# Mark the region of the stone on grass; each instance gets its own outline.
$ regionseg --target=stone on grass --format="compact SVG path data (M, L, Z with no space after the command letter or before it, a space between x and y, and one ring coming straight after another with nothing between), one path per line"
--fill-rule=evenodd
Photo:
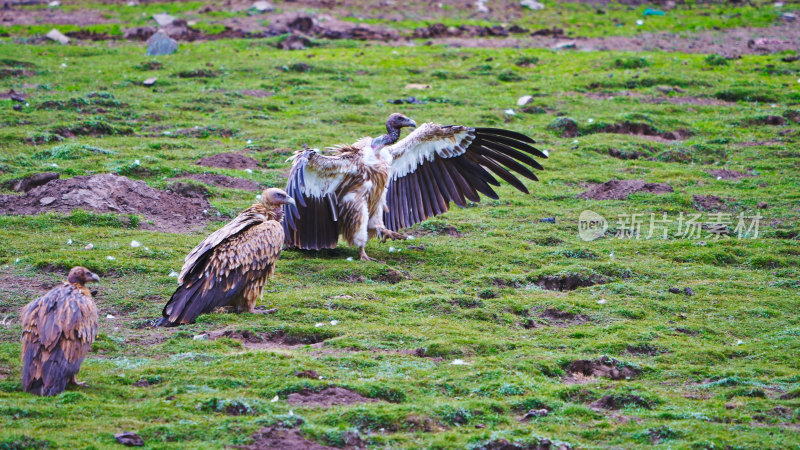
M46 37L52 40L60 43L63 45L70 43L70 39L58 30L54 28L49 31Z
M171 38L163 31L159 31L152 35L147 41L148 48L147 49L147 55L150 56L167 55L175 53L177 51L178 45L177 41Z
M521 6L533 10L541 10L545 8L545 6L541 3L537 1L533 0L521 0L520 3Z
M255 9L260 12L271 12L275 10L275 6L270 3L266 1L258 1L253 4L253 9Z
M164 27L172 24L176 19L176 18L168 14L164 13L155 14L151 17L159 24L157 25Z

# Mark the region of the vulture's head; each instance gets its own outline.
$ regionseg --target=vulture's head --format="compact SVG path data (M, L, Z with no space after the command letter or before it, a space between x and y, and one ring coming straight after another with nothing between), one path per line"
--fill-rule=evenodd
M399 113L394 113L389 116L386 123L387 130L396 129L398 130L405 127L410 127L414 128L417 126L416 122L410 119L404 115Z
M70 270L68 277L68 282L73 284L84 285L90 281L99 282L100 279L98 275L81 266L76 266Z
M283 190L278 188L270 188L263 191L261 195L261 200L265 205L270 206L280 205L287 204L295 204L295 199Z

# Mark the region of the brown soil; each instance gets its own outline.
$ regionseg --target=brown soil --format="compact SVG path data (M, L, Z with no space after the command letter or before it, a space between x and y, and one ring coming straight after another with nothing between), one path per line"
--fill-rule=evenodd
M612 180L595 186L577 196L578 198L600 200L607 200L612 199L619 200L626 199L630 194L641 192L657 194L664 194L674 192L673 188L667 184L661 183L647 183L642 180Z
M671 132L662 132L657 130L647 123L625 122L607 125L601 128L597 127L591 133L602 133L625 134L654 138L659 138L667 141L682 140L689 136L689 132L682 130Z
M259 191L262 187L258 183L252 180L227 176L228 175L208 174L184 174L179 177L174 178L170 180L189 179L199 181L206 184L218 187L251 191Z
M669 103L681 105L712 106L735 106L736 103L712 98L685 96L680 97L657 97L649 99L648 101L655 104L665 103Z
M202 166L233 169L239 170L252 169L257 169L260 167L258 161L250 157L237 153L224 153L202 158L196 162L197 164Z
M23 92L19 92L12 89L10 89L6 92L0 92L0 99L10 99L18 101L27 99L29 95Z
M748 174L733 170L725 169L720 169L718 170L707 171L707 173L717 178L720 178L726 180L736 180L747 177L752 177L755 175Z
M306 370L302 371L297 371L294 373L296 377L303 378L315 379L319 379L320 377L318 372L314 370Z
M237 91L243 95L256 97L258 98L262 98L272 96L274 95L274 93L269 91L253 89L249 89L245 90Z
M560 275L544 276L537 280L536 284L546 290L563 291L569 291L574 290L580 287L585 287L594 285L607 283L610 280L597 274L588 276L577 274L568 274L566 275Z
M587 316L564 311L554 308L548 308L538 316L548 320L550 324L558 326L569 326L588 322L590 320Z
M147 219L140 224L142 228L170 232L184 232L204 226L211 206L204 198L188 198L175 194L155 189L142 182L111 174L102 174L91 176L80 176L68 179L58 179L33 189L23 195L0 195L0 214L11 215L33 215L45 212L69 213L77 209L81 209L101 213L132 214L142 215Z
M620 395L606 395L590 405L596 409L617 410L629 405L631 405L648 409L651 407L650 402L637 395L627 394Z
M32 300L44 294L57 285L58 283L45 279L29 278L16 276L9 273L0 273L0 297L7 298L14 296L18 296L22 298L29 298Z
M397 270L391 268L387 268L377 277L377 281L386 282L390 284L395 284L408 278L401 272Z
M286 349L299 348L305 345L310 345L313 347L320 347L327 338L320 335L306 335L299 337L288 335L282 331L278 331L271 333L253 333L249 331L236 331L225 327L224 329L213 331L208 334L209 339L214 340L223 337L235 340L241 341L244 347L250 349L276 349L281 348Z
M2 184L5 187L15 191L24 193L29 191L36 187L41 186L59 178L61 174L53 172L48 172L46 173L40 173L31 175L17 179L7 181Z
M344 388L335 387L328 387L318 392L307 390L302 392L290 394L287 399L287 403L291 405L309 407L320 407L327 408L336 405L348 405L352 404L377 402L377 400L365 397L358 393Z
M719 211L723 211L728 209L727 205L723 199L717 196L711 195L693 195L693 199L694 207L699 210L712 212Z
M25 9L4 8L0 10L0 21L4 26L17 25L32 25L45 24L86 26L113 22L105 19L99 11L83 10L66 11L59 9L50 8L33 10Z
M564 443L556 444L547 439L536 439L532 441L524 442L514 442L501 438L490 441L478 446L470 447L476 450L570 450L572 447Z
M576 374L584 376L599 377L609 378L613 380L635 379L642 372L638 369L621 365L621 363L615 359L603 356L595 360L576 360L571 362L566 370L569 375Z
M309 440L303 437L298 429L285 429L273 425L262 429L252 435L253 442L249 445L235 446L233 448L252 450L262 450L266 449L279 450L294 450L298 449L311 450L334 450L334 447L325 446Z

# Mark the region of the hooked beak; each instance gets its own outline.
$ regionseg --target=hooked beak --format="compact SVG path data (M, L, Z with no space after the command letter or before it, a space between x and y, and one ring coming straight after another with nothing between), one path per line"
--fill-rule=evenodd
M90 281L99 282L100 280L99 276L97 274L89 272L91 273L87 274L89 275L89 279Z
M286 200L285 204L289 204L296 205L296 202L294 198L292 197L287 197L287 202Z
M409 119L407 123L407 126L412 128L416 128L417 126L416 122L413 120Z

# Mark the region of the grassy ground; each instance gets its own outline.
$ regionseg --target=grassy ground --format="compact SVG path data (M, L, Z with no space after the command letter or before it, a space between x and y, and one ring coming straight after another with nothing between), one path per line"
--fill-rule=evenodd
M179 329L136 328L157 315L176 284L168 272L180 269L184 255L219 223L186 236L133 229L112 217L77 212L67 216L0 217L0 275L6 279L0 299L0 378L0 447L26 444L97 449L114 445L113 433L136 430L151 448L214 448L243 443L264 424L298 422L305 436L328 445L341 445L345 431L356 430L369 445L399 448L467 448L499 438L531 443L542 437L583 447L757 448L798 447L800 321L798 317L798 125L766 126L767 116L792 116L800 103L797 63L781 62L781 55L747 56L731 62L679 54L565 53L506 49L394 48L336 41L302 52L281 52L262 40L183 43L178 54L157 59L161 67L154 70L140 45L99 43L65 47L2 45L0 91L21 90L31 95L22 111L13 111L11 100L0 100L0 182L41 171L58 171L65 177L114 171L163 189L177 173L210 171L282 186L286 155L303 144L322 147L380 133L385 116L398 110L417 120L505 127L533 135L551 155L529 197L503 185L500 200L471 205L416 226L412 242L367 246L377 264L346 260L358 252L344 247L324 254L285 251L261 303L280 310L271 316L214 314ZM54 285L73 264L82 264L104 276L96 297L101 313L100 335L80 374L92 387L70 390L54 398L36 398L21 392L18 310L37 293L34 284ZM618 214L696 213L692 195L715 195L725 199L730 214L763 215L759 237L752 239L619 239L579 240L578 215L587 208L608 217L613 232ZM332 385L348 387L381 402L327 409L290 407L284 400L289 393ZM669 183L676 191L666 195L637 194L626 200L593 201L575 198L589 184L617 178ZM569 362L604 355L642 370L631 380L587 379L576 385L565 374ZM226 328L257 333L285 333L296 343L322 343L251 351L234 339L192 340L194 334ZM196 166L198 157L243 150L267 167L253 173ZM627 122L647 124L662 132L686 130L691 136L679 142L600 132L602 125ZM609 282L568 292L546 291L535 284L543 276L563 274L605 277ZM227 217L253 202L253 193L211 187L211 203ZM547 307L587 316L584 322L562 327L538 316ZM590 406L604 394L643 400L614 411ZM725 167L755 175L741 180L719 180L705 172ZM559 137L558 115L575 119L580 137ZM80 124L97 134L59 141L59 131ZM391 106L386 100L411 95L428 101L423 105ZM548 415L523 424L517 420L529 409L549 408ZM229 417L220 405L243 403L250 414ZM238 93L244 89L268 90L276 95L259 99ZM514 105L517 97L535 95L527 114ZM294 371L315 369L324 379L296 378ZM643 156L632 161L610 157L611 149ZM405 91L406 83L430 83L430 91ZM390 269L406 277L396 285L384 281ZM213 76L182 78L179 73L203 69ZM670 287L691 287L694 296L667 293ZM205 130L195 138L174 132L195 127ZM140 85L148 77L159 77L154 89ZM131 386L144 378L150 387Z

